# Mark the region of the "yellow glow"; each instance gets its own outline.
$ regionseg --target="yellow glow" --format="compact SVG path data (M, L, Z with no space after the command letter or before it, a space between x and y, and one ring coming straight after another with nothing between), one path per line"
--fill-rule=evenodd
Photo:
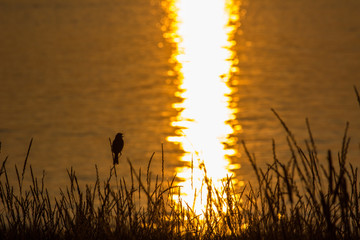
M168 141L178 143L185 152L181 160L187 163L185 167L177 169L177 176L184 181L180 183L182 187L183 198L191 207L194 203L194 192L203 189L203 195L196 198L195 210L201 211L206 202L206 188L203 184L205 168L207 177L212 180L213 185L219 187L223 178L233 175L232 170L239 168L240 164L230 164L229 157L238 154L235 149L226 149L224 143L234 143L235 139L229 137L234 130L227 122L235 118L235 109L230 108L229 97L231 90L226 84L234 72L238 72L236 65L238 60L231 48L237 43L231 39L236 29L230 22L239 20L239 3L234 4L233 0L174 0L165 2L163 6L168 10L168 15L172 20L172 25L167 27L168 31L164 33L164 37L177 45L177 51L169 61L178 63L174 70L181 78L180 91L176 95L182 98L183 102L174 104L173 108L178 109L179 113L178 117L172 122L172 126L181 129L180 134L176 136L168 137ZM238 124L234 131L238 131L242 128Z

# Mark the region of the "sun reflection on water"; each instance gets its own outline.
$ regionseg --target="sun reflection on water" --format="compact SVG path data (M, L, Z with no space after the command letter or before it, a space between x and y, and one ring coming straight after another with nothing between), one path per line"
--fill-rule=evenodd
M227 83L237 69L236 67L237 55L231 50L235 43L232 38L237 26L229 23L238 21L240 2L233 0L174 0L170 1L164 1L163 5L166 9L169 17L172 21L172 26L163 36L176 45L177 50L169 61L178 63L173 70L180 78L179 92L176 94L184 100L180 103L174 104L174 108L179 111L177 118L173 120L172 125L178 129L177 136L167 137L169 142L178 143L185 152L181 159L185 166L177 169L177 176L182 180L181 184L182 199L192 206L195 191L199 191L203 183L205 166L207 176L215 186L221 184L221 180L234 174L233 170L239 168L240 164L231 164L229 157L239 155L237 151L226 146L234 146L231 136L242 127L239 125L235 126L228 123L235 118L236 109L232 109L229 104L232 91ZM206 201L200 202L202 197L198 197L195 208L200 210Z

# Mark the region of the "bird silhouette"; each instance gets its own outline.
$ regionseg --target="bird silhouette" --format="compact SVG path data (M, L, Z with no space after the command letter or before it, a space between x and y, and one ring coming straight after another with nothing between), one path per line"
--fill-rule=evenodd
M123 134L121 133L117 133L112 144L111 148L114 155L113 156L113 163L114 165L119 163L118 158L119 153L121 156L121 152L123 148L124 144L123 138Z

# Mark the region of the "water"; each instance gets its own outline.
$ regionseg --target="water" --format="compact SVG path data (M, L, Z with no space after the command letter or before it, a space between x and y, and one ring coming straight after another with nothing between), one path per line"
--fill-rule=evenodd
M223 61L228 69L222 73L212 71L212 63L202 60L189 79L184 70L185 62L177 57L185 39L176 29L177 9L167 10L166 5L173 6L173 1L124 0L60 1L0 1L0 140L2 144L2 157L9 155L8 168L15 163L21 164L26 154L27 144L33 136L34 142L29 161L39 176L45 168L48 187L57 192L58 187L67 182L65 169L73 166L82 182L94 182L95 163L102 175L106 176L112 163L108 137L113 138L118 131L124 133L125 145L119 168L120 175L127 176L130 170L125 162L128 157L137 168L145 169L152 153L156 151L153 163L153 173L161 173L161 143L164 143L167 179L189 162L183 158L196 155L197 147L189 154L184 153L184 144L173 142L174 136L185 138L176 123L182 116L184 83L193 76L197 77L200 88L194 93L204 97L210 90L210 84L203 79L211 79L210 73L227 88L225 98L219 102L229 102L230 117L220 120L231 129L221 134L231 134L231 140L226 136L218 140L227 142L231 157L228 161L233 167L232 173L241 180L253 180L250 167L240 145L240 140L245 140L250 150L255 153L260 165L271 160L271 138L277 141L279 154L286 159L285 133L269 108L275 108L284 119L300 141L306 137L304 117L309 118L320 152L324 153L327 148L339 149L346 121L350 121L350 135L352 139L350 155L355 162L359 155L360 127L358 121L360 114L352 87L360 81L360 20L357 16L360 6L357 0L350 0L345 3L332 0L277 1L259 0L236 2L240 9L234 9L231 33L226 33L230 44L227 48L231 58ZM206 3L196 6L204 29L217 29L206 18ZM205 45L202 59L217 59L212 53L213 47ZM213 109L214 104L207 105L205 100L201 109ZM215 128L210 123L200 135ZM189 68L196 66L187 61ZM188 99L188 106L195 105ZM186 140L195 145L194 140Z
M172 133L169 117L176 114L170 105L177 99L173 94L177 87L166 73L171 67L168 61L169 47L158 48L158 44L163 42L162 32L159 26L162 15L162 10L146 1L87 1L49 2L45 1L32 4L25 2L17 3L11 1L1 4L1 77L1 139L3 147L3 154L10 157L9 165L23 162L29 140L34 136L34 143L30 158L34 168L40 173L46 168L49 185L67 182L65 169L74 166L82 180L95 180L95 163L99 166L100 173L107 174L112 161L108 138L113 138L117 132L122 131L125 136L125 145L123 157L124 166L118 171L129 173L125 158L130 158L137 166L146 165L153 151L159 152L166 137Z
M274 138L279 143L278 150L288 156L283 130L268 108L275 108L285 121L296 136L300 143L307 135L304 118L308 117L311 124L313 133L319 149L323 155L328 148L339 151L346 121L350 121L350 134L352 141L350 153L354 164L358 164L359 148L359 113L352 86L359 83L360 46L358 42L360 35L360 19L355 15L360 6L359 1L349 1L345 3L318 0L316 1L256 1L250 1L246 8L247 12L241 31L237 38L238 44L237 50L240 54L238 94L240 112L238 116L243 128L243 138L247 140L253 151L257 153L258 160L270 158L268 153L271 148L270 139Z

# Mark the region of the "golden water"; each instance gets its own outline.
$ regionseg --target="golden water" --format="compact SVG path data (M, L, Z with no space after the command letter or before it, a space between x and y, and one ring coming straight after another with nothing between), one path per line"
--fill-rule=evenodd
M276 139L278 159L286 161L289 157L284 131L269 108L275 108L292 130L301 145L306 135L304 118L309 117L319 154L326 154L327 149L339 150L346 121L350 121L349 134L352 138L348 158L358 160L360 136L359 112L352 85L359 85L360 73L360 1L316 0L289 1L279 0L246 0L242 1L196 0L52 0L2 0L0 4L0 120L1 161L8 155L9 177L17 178L12 164L22 165L29 141L34 138L29 161L38 177L46 170L46 182L50 192L58 194L58 188L68 182L66 168L74 167L80 182L90 184L95 181L95 163L98 167L100 176L107 176L112 163L108 137L114 138L117 132L124 132L125 147L117 169L120 176L129 177L129 168L125 159L130 158L136 169L146 169L151 155L156 152L151 166L153 177L161 171L161 143L164 143L165 161L165 179L171 179L176 172L182 180L183 192L191 192L191 173L193 177L193 189L200 187L195 178L205 174L198 166L204 161L209 176L216 182L227 175L232 175L241 181L254 181L253 172L241 148L240 140L246 140L250 151L255 153L258 165L263 165L272 160L272 138Z

